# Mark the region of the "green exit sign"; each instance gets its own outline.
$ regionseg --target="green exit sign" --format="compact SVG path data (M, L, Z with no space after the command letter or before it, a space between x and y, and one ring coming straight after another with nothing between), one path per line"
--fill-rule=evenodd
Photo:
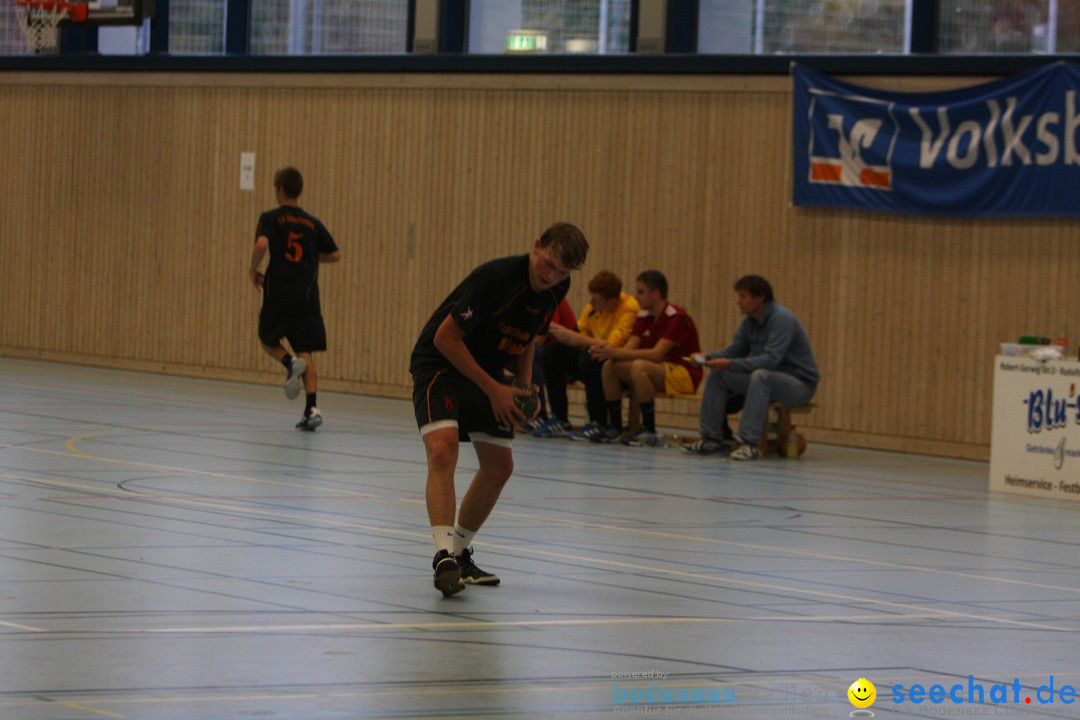
M538 31L524 30L514 30L509 32L507 36L506 47L507 52L545 52L547 49L547 34Z

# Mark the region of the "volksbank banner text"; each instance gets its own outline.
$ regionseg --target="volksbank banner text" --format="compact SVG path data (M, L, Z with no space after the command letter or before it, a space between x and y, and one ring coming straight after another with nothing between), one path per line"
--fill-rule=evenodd
M934 215L999 216L1080 216L1080 155L1078 91L1080 87L1080 66L1057 63L999 80L958 90L928 93L888 92L841 82L798 65L794 65L794 205L840 207Z

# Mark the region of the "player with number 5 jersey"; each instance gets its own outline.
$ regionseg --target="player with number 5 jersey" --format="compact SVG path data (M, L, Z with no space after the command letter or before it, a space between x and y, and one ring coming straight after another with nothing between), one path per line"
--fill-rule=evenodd
M297 429L313 431L323 422L317 406L317 373L312 353L327 350L326 333L321 310L318 282L319 264L339 262L341 253L330 234L318 219L300 208L298 200L303 188L303 177L296 168L286 167L274 174L274 192L280 207L260 214L249 269L251 283L264 294L257 328L260 342L265 351L284 365L286 372L285 393L290 400L298 396L302 384L305 391L305 409ZM259 270L264 257L269 259L264 273ZM284 339L292 350L285 348Z

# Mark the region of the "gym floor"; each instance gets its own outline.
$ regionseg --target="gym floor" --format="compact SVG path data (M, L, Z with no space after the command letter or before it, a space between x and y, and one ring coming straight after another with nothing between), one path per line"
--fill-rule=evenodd
M1080 688L1080 504L987 493L987 464L815 445L799 460L770 458L747 464L685 455L672 448L630 448L526 437L515 440L516 473L475 544L477 564L503 578L497 588L472 587L447 600L431 586L432 545L424 505L425 459L409 401L319 393L326 424L313 434L294 430L303 404L286 401L280 388L0 358L0 643L0 720L129 718L178 720L460 717L533 718L654 717L848 717L855 709L848 688L863 677L876 686L876 717L949 716L1080 717L1067 688ZM471 448L462 446L459 497L476 467Z

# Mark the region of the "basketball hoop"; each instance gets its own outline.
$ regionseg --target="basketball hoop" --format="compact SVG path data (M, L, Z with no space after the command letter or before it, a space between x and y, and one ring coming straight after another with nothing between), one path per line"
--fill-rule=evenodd
M84 22L87 17L87 2L71 2L64 0L15 0L16 15L25 37L28 50L35 53L56 53L58 46L58 24L67 17L73 22Z

